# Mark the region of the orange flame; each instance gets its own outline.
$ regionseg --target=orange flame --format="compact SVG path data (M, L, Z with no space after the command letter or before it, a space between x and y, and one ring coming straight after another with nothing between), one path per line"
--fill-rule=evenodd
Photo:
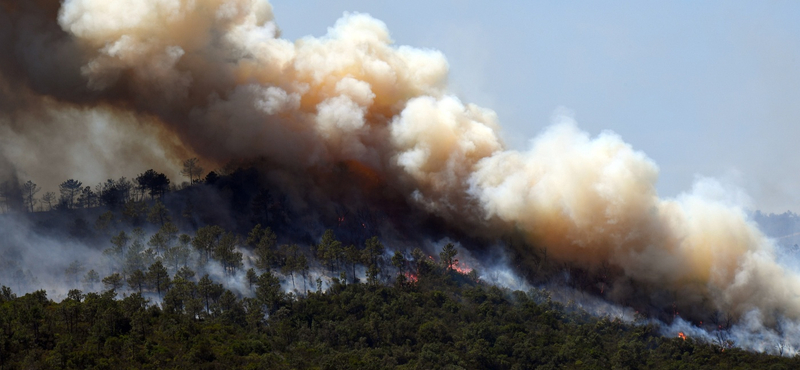
M678 338L679 337L685 341L686 340L686 336L683 332L679 332L678 334Z
M402 274L407 278L408 282L412 283L416 283L418 281L418 277L416 274L408 272Z
M459 261L455 261L451 266L452 269L462 274L469 274L472 270L472 268L471 268L465 264L463 264Z

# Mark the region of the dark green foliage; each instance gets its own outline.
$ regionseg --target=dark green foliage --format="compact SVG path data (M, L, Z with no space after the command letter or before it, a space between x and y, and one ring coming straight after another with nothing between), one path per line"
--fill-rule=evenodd
M337 271L344 256L344 249L341 242L335 238L333 230L329 229L323 233L320 243L317 245L316 252L317 258L323 266L327 267L329 273L331 277L338 275Z
M171 222L171 217L169 211L162 202L157 200L149 210L147 214L147 220L151 223L158 226L162 226L166 223Z
M237 269L242 266L242 253L236 250L236 247L239 243L239 238L234 234L229 232L224 234L220 239L215 248L213 255L213 257L221 263L226 273L227 274L231 275L235 274Z
M122 276L118 273L114 273L102 279L102 283L105 285L106 289L111 291L115 291L119 289L123 286L123 281Z
M440 254L440 259L442 266L448 270L452 270L454 266L459 261L455 257L458 253L455 247L452 243L447 243L443 248L442 252Z
M262 270L270 270L274 264L275 258L275 253L274 249L277 242L277 237L269 227L264 228L258 223L250 232L246 240L245 244L253 248L256 259L256 266Z
M113 225L115 220L114 217L114 213L111 211L107 211L99 216L95 222L95 230L102 235L107 236L106 234Z
M211 313L212 304L215 303L223 291L222 285L218 283L214 283L210 278L208 274L205 274L199 281L197 285L199 297L203 303L207 314Z
M200 264L205 265L211 258L218 245L220 239L225 231L222 228L214 225L215 226L208 226L201 228L196 232L196 236L192 239L191 243L200 254Z
M123 210L122 212L124 220L128 223L133 226L141 226L144 220L145 216L147 212L147 204L143 201L138 201L130 200L124 204Z
M246 277L248 284L249 288L252 292L254 284L256 284L258 277L257 272L256 274L255 269L251 268L249 268L246 272Z
M168 289L171 283L169 275L166 268L163 265L161 261L157 261L150 266L146 275L147 285L160 296Z
M280 198L265 191L240 191L253 182L246 171L220 177L210 172L204 184L185 189L189 196L213 184L231 205L237 220L251 222L231 233L194 213L205 205L196 198L170 202L166 187L150 188L146 179L164 176L151 170L137 178L140 196L130 197L130 181L109 182L107 188L115 198L99 199L113 211L93 215L94 229L77 216L72 236L85 237L95 231L111 242L106 251L113 272L101 280L107 291L97 294L72 290L60 304L50 301L43 290L18 297L8 288L0 287L0 369L252 368L291 368L516 369L553 369L570 368L611 369L800 368L800 360L763 355L659 335L657 327L643 323L628 325L616 320L594 318L571 307L551 302L546 291L512 292L479 283L475 272L465 276L456 270L458 250L451 244L444 246L438 262L418 248L409 254L398 250L389 259L379 238L341 241L348 232L327 230L321 238L295 245L280 224L289 220ZM64 269L65 280L76 287L100 285L99 274L83 261L75 261ZM245 275L248 290L233 292L203 273L210 260L216 260L228 275ZM242 250L251 250L255 266L244 273ZM193 236L178 233L187 218L193 227L202 225ZM67 208L77 207L79 194L63 193ZM148 227L146 220L154 226L148 232L139 227L126 234L118 225ZM90 190L85 196L84 207L93 205ZM175 204L187 205L179 219ZM365 285L355 274L366 271ZM199 253L197 260L190 258L191 247ZM144 200L144 191L160 200ZM160 305L146 299L161 296ZM281 233L281 246L272 228ZM310 268L323 274L309 276ZM304 293L286 293L287 288Z
M129 288L136 291L141 294L146 286L147 284L147 280L146 276L140 269L136 269L128 276L127 281Z
M259 276L256 282L257 289L256 290L256 299L260 302L262 306L266 307L268 312L275 312L280 306L284 295L280 285L279 279L270 272L265 272Z
M662 338L656 326L644 323L631 325L566 309L563 305L550 301L545 291L512 292L474 282L453 271L422 260L420 270L428 269L417 282L401 287L334 283L327 292L310 293L304 298L283 294L278 277L268 272L256 277L255 298L241 298L204 275L197 284L187 279L191 274L186 270L176 277L159 307L137 293L116 300L114 292L84 294L74 289L62 303L51 302L43 290L17 297L6 287L0 288L0 369L226 368L421 369L704 369L799 368L800 359L757 354L700 343L692 339ZM400 256L393 261L398 265L406 264Z

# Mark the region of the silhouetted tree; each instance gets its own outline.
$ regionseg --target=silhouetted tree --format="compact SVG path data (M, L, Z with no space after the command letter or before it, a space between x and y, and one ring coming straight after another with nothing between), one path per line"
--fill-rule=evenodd
M195 184L193 183L198 182L203 171L203 168L199 166L199 160L196 158L191 158L183 161L183 168L181 174L188 177L190 181L190 184Z
M204 181L207 184L211 185L215 184L218 181L220 177L215 171L211 171L205 176Z
M34 207L37 202L35 195L41 190L38 185L29 180L22 185L22 192L24 201L30 213L34 211Z
M59 188L61 196L61 201L65 204L67 208L74 208L76 199L81 191L82 187L82 183L73 179L68 179L70 180L65 181L59 185Z
M126 193L130 191L123 188L127 186L130 187L129 181L127 185L124 177L120 179L124 183L117 182L111 179L102 184L102 189L98 192L101 203L113 209L116 209L123 205L127 201L127 197Z
M90 208L96 206L98 203L97 199L97 195L90 186L85 186L87 187L82 188L78 195L78 197L75 203L76 208Z
M53 209L53 205L57 202L57 198L55 192L46 192L41 198L40 202L44 205L45 203L48 207L47 210L50 211Z
M170 180L163 173L159 173L152 169L150 169L137 176L135 180L141 192L147 191L151 197L151 198L160 197L169 189Z

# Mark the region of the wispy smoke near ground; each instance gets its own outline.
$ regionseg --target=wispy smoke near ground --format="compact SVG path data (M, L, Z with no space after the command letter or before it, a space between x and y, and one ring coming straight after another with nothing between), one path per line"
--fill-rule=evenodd
M117 2L82 0L23 2L3 0L0 15L0 45L7 51L0 62L0 106L6 107L1 129L37 153L54 141L37 142L32 138L47 127L68 133L69 109L106 112L109 122L123 116L148 127L128 131L133 143L145 136L165 150L155 155L149 144L111 153L118 159L140 149L145 158L176 158L190 151L213 163L242 160L266 159L287 187L332 197L343 185L378 199L400 196L415 207L435 215L473 235L491 238L515 234L525 241L512 249L521 256L544 253L552 260L568 263L599 275L608 267L622 271L605 294L616 301L645 300L662 292L673 292L675 307L725 312L740 318L755 310L800 320L800 275L778 263L773 245L743 213L740 196L711 180L700 180L692 190L673 199L661 199L656 192L658 166L610 131L592 138L567 117L560 117L523 152L505 149L496 115L491 110L462 102L447 91L447 61L440 52L393 45L385 24L364 14L345 14L323 37L282 40L269 3L255 0L198 0ZM43 101L58 107L46 110L52 117L43 123L25 118L42 109ZM347 184L330 182L328 174L338 171L347 174ZM22 163L22 155L9 155L8 144L3 144L4 155Z

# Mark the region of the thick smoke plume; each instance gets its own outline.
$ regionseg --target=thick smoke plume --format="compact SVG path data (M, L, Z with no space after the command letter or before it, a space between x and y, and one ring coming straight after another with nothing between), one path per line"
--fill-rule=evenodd
M269 3L261 0L145 0L130 2L93 0L31 1L1 0L0 9L0 44L4 51L0 65L0 105L3 109L2 129L26 138L43 129L36 121L19 118L32 115L45 101L59 111L96 109L128 117L153 128L137 130L130 135L155 135L168 153L161 157L173 158L190 151L217 165L233 160L265 160L279 183L304 195L332 198L342 187L353 188L373 201L399 198L476 236L494 238L512 235L523 240L512 248L529 270L535 267L528 256L539 255L601 275L608 269L620 271L607 297L625 302L635 285L639 296L672 291L676 306L718 310L739 317L756 310L800 320L800 277L777 262L773 245L720 185L706 179L676 199L659 199L655 185L659 174L656 164L610 131L592 138L564 117L532 141L528 151L506 150L494 111L462 102L447 91L448 63L440 52L393 45L387 26L365 14L346 14L322 38L307 37L293 42L281 38ZM348 183L330 181L335 171L346 172Z

